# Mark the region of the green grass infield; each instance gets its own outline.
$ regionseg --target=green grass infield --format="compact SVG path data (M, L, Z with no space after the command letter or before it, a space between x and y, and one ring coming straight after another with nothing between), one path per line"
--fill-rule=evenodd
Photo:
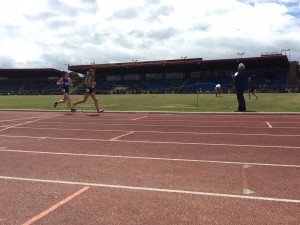
M127 111L150 112L234 112L237 108L237 100L235 94L221 94L221 97L217 97L212 93L210 94L144 94L96 95L99 101L100 107L105 109L105 111ZM300 93L256 93L258 100L253 95L249 100L248 93L244 94L246 102L247 111L252 112L300 112ZM16 109L20 110L24 109L35 110L68 110L67 104L59 104L55 109L53 106L54 101L62 99L63 95L2 95L0 98L0 110L7 110ZM95 110L95 107L91 98L89 98L86 103L81 104L76 107L77 110L85 111ZM71 95L72 102L82 99L83 95Z

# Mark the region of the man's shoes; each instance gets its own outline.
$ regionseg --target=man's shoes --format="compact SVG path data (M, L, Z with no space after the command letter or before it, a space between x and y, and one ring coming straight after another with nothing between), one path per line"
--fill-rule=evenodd
M76 112L76 109L71 109L71 112Z
M97 110L97 113L101 113L104 112L104 109L100 109L102 110Z
M56 107L58 103L57 102L56 100L54 103L54 109Z

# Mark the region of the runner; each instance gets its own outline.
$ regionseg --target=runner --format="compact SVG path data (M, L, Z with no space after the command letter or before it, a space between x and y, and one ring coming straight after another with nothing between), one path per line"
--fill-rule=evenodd
M218 96L221 97L220 95L222 91L221 88L221 84L217 84L215 88L215 93L217 98Z
M254 84L254 74L252 74L252 75L248 77L248 85L249 89L248 90L249 98L250 100L250 96L251 94L256 97L257 100L258 98L258 96L253 92L255 91Z
M70 86L73 86L72 80L69 76L69 74L68 72L64 72L64 74L56 83L56 85L62 85L62 91L64 98L61 100L60 100L54 102L54 107L55 109L57 105L60 104L67 102L68 105L71 110L71 112L75 112L74 106L72 106L71 99L69 93Z
M100 113L104 112L104 109L99 109L99 105L98 100L94 92L94 88L96 87L96 82L94 81L95 75L95 70L93 69L89 69L86 74L86 75L84 79L85 89L84 97L83 99L73 103L73 105L74 109L76 105L83 103L85 103L89 96L93 99L97 112Z

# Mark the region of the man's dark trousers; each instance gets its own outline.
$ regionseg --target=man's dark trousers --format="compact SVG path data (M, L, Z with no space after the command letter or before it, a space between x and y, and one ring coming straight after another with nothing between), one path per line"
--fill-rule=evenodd
M240 91L236 91L237 98L238 102L238 111L241 112L245 112L246 110L246 106L245 99L243 93L244 95L244 90L238 90Z

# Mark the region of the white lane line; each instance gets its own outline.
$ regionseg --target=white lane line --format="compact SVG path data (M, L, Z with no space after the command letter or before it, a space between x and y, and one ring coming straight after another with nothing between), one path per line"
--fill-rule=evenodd
M238 144L218 143L205 143L197 142L199 143L187 142L177 142L149 141L142 141L122 140L118 140L98 139L76 138L70 138L50 137L41 137L31 136L11 135L0 135L0 137L13 138L21 138L34 139L38 139L61 140L82 141L88 141L105 142L109 142L130 143L134 143L155 144L160 144L181 145L197 145L202 146L200 145L207 146L216 146L239 147L243 147L264 148L269 148L294 149L300 149L300 146L286 146L266 145L267 146L261 145L246 145Z
M256 129L260 128L261 129L265 128L265 126L257 126L253 127L247 126L237 126L229 125L225 126L219 125L211 126L203 125L199 125L175 124L177 125L171 124L151 124L137 123L139 124L133 123L101 123L101 126L105 125L106 126L133 126L152 127L181 127L200 128L217 128L215 127L224 128L244 128L249 129L251 128ZM64 122L65 125L98 125L94 122L95 123L80 123L82 122L70 123ZM61 122L40 122L38 123L47 124L61 124ZM296 127L299 129L300 129L300 127Z
M246 136L257 136L278 137L300 137L300 134L272 134L254 133L256 134L248 133L232 133L220 132L222 133L214 132L188 132L164 131L160 131L136 130L133 132L139 133L150 133L171 134L181 134L202 135L225 135ZM127 130L123 130L113 129L115 130L109 129L104 129L100 130L96 129L91 129L71 128L47 128L31 127L21 126L23 127L18 127L15 129L21 129L42 130L50 130L71 131L80 131L101 132L132 132L132 131Z
M261 118L251 117L256 119L255 121L253 120L237 120L231 119L234 117L232 116L230 117L225 120L215 120L216 118L213 119L204 117L202 118L193 118L188 115L189 120L177 119L156 119L152 117L149 117L153 119L142 120L148 122L159 122L157 123L166 122L179 122L188 123L190 122L194 124L197 123L201 123L199 124L206 123L216 123L216 122L220 124L225 123L249 123L254 124L252 123L260 124L264 122L265 122L266 118L264 117ZM105 118L105 121L127 121L131 119L127 118L124 118L122 115L121 118ZM273 122L279 123L300 123L299 117L297 117L292 121L279 121L277 122L276 120ZM101 119L87 119L87 121L99 120L103 120ZM66 121L66 119L64 118L58 118L58 122L60 120ZM150 116L146 116L144 117L148 117ZM272 118L268 118L271 119L272 121Z
M50 116L52 117L48 116L50 117L42 117L38 119L25 122L13 125L14 126L9 126L0 130L0 132L8 129L14 128L18 126L21 126L27 124L32 123L46 119L57 117L58 116Z
M38 117L24 117L15 119L5 120L0 120L0 122L13 122L20 121L21 119L21 121L33 119L40 118L44 118L40 116Z
M178 125L170 124L145 124L137 123L139 124L125 123L101 123L101 126L133 126L152 127L180 127L199 128L228 128L233 129L231 128L246 129L263 129L267 128L263 125L261 126L251 126L253 127L247 126L236 126L230 125L226 126L218 125L213 126L203 125L188 125L176 124ZM79 123L81 122L74 123L70 123L64 122L65 125L97 125L97 123ZM299 125L298 127L276 127L276 129L300 129ZM41 122L39 123L48 124L61 124L61 122Z
M109 139L112 141L120 140L118 139L125 136L127 136L134 133L134 131L130 131L132 132L129 132L125 134Z
M269 128L273 128L271 124L268 122L266 122Z
M144 116L137 118L131 120L135 121L146 118L149 116Z
M20 150L0 149L0 152L24 153L33 154L38 154L55 155L72 156L91 157L112 158L130 159L149 160L168 161L189 162L207 163L224 164L229 164L254 166L259 166L280 167L300 168L300 165L284 164L259 163L240 162L228 161L205 160L190 159L178 158L169 158L147 157L137 157L133 156L115 155L110 155L88 154L79 153L57 152L38 151Z
M255 200L268 201L277 202L296 203L300 203L300 200L296 199L273 198L269 197L250 196L240 195L228 194L216 193L206 192L190 191L171 189L152 188L144 187L133 186L115 185L97 183L77 182L68 181L52 180L36 179L17 177L0 176L0 179L7 180L28 181L32 182L53 183L57 184L76 185L87 186L108 188L121 189L135 190L144 191L160 192L171 193L181 194L198 195L203 196L222 197L227 198L244 199Z

